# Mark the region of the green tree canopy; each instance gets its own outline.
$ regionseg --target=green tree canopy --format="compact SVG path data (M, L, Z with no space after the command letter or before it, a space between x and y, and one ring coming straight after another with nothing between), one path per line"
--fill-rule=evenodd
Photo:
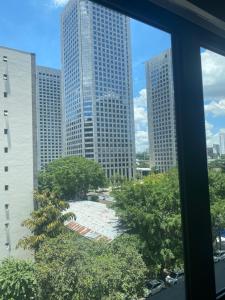
M183 259L181 222L179 195L179 188L176 170L171 172L162 174L154 174L145 178L143 181L130 182L121 187L122 188L114 193L116 202L114 206L121 221L122 225L129 233L138 235L142 244L141 249L146 263L152 276L156 276L160 274L164 268L171 269L182 266Z
M209 190L210 194L211 210L212 229L213 237L213 238L216 243L216 238L218 235L220 231L225 229L225 173L211 170L209 172Z
M96 189L99 187L103 187L106 182L106 180L104 172L100 165L97 162L81 157L70 156L70 157L61 158L53 161L47 165L46 169L40 172L39 177L39 190L43 191L44 190L56 191L60 193L64 199L74 199L78 197L81 198L85 196L89 189Z
M168 269L181 268L183 260L180 202L179 189L177 172L173 170L163 174L153 174L147 177L142 181L130 182L121 187L121 189L114 192L115 200L114 206L121 221L122 226L130 233L138 235L142 243L140 250L143 253L145 261L149 268L150 273L154 275L161 273L164 268ZM219 231L225 228L225 173L212 170L209 170L209 189L210 193L211 213L213 238L215 242Z
M54 239L50 239L45 242L37 253L36 258L39 277L39 282L42 292L41 299L58 300L56 299L73 300L107 300L111 299L115 300L119 299L134 300L143 295L143 288L147 269L140 255L137 251L133 243L127 239L115 241L108 243L101 241L91 241L69 232L69 233L61 235Z
M209 163L209 168L212 169L218 168L222 170L222 172L225 172L225 157L221 157L223 158L217 159Z
M34 199L38 208L31 213L31 217L23 222L22 225L26 227L30 230L32 235L30 235L19 241L19 246L37 251L45 239L55 237L59 234L65 230L64 222L70 219L75 217L75 215L69 212L65 213L65 209L69 208L69 204L63 200L55 193L45 192L41 193L35 192L34 195Z
M34 263L28 261L12 259L5 259L0 265L0 299L5 300L16 300L37 299L38 290L38 286L35 274L35 267Z

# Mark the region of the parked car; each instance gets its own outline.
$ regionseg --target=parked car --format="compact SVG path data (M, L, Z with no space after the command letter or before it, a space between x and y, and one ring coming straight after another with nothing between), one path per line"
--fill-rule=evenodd
M168 285L175 285L178 281L179 280L183 278L184 276L184 272L182 271L174 271L170 273L166 276L165 280Z
M214 262L217 262L225 259L225 251L223 250L218 250L216 251L215 252L213 258L214 258Z
M154 279L156 280L151 280L146 283L146 285L149 291L149 296L152 295L153 295L161 291L161 290L165 288L165 284L164 281L160 280L158 280Z

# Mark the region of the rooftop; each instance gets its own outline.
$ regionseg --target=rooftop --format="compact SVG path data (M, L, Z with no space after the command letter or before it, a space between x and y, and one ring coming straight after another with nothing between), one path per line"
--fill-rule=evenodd
M66 211L75 213L76 217L76 221L71 221L67 223L67 227L75 231L88 238L98 239L102 237L107 239L112 240L122 233L118 227L119 223L119 219L116 215L114 209L108 208L106 204L90 201L78 201L76 202L70 202L70 208Z

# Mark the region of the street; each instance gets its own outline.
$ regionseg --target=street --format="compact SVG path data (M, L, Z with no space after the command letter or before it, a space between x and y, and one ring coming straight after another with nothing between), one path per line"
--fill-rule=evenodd
M175 300L173 299L180 300L185 300L185 296L184 283L185 282L181 281L173 287L167 288L163 290L159 293L151 297L152 299L157 300ZM216 290L219 291L223 288L225 288L225 260L222 261L215 264L216 287Z

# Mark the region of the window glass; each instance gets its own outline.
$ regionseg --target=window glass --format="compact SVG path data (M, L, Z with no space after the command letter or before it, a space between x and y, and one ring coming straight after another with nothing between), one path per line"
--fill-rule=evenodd
M201 56L204 97L205 123L207 147L206 152L207 152L208 168L211 215L212 231L214 259L215 266L216 288L217 292L225 287L224 271L225 265L225 87L225 79L224 75L225 69L225 57L207 49L201 49Z

